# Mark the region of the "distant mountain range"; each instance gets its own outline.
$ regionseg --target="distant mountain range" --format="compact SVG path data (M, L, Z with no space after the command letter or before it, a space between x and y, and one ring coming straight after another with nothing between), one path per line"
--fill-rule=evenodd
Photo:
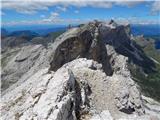
M35 32L43 36L44 36L52 32L62 31L67 29L67 27L58 27L54 28L40 29L34 30L34 32Z
M36 25L32 25L34 26L2 26L1 31L4 33L8 32L7 33L7 34L11 34L12 32L19 31L31 31L36 33L40 35L40 36L44 36L48 34L49 33L58 31L62 30L66 30L67 26L65 25L38 25L40 26Z
M16 31L25 31L27 30L32 31L39 34L40 35L47 35L48 33L57 31L62 30L66 30L67 28L67 26L65 25L49 25L43 26L45 25L38 26L34 26L35 25L31 26L21 26L7 27L3 26L1 29L2 36L4 34L8 34L13 32ZM132 24L131 26L131 30L133 35L159 35L160 33L160 25L136 25Z
M160 35L160 25L131 25L131 30L133 35L142 35L143 33L144 36L153 35Z
M21 37L27 37L27 39L31 39L35 37L39 36L39 34L33 31L28 30L24 30L22 31L15 31L9 34L8 36Z
M7 30L5 28L1 28L1 35L5 36L9 34Z
M61 25L57 26L52 26L54 27L48 26L29 26L7 27L1 28L1 33L2 37L6 37L4 36L11 37L18 37L27 39L27 41L29 41L36 37L42 37L51 36L50 34L53 34L55 31L55 34L57 34L56 32L63 31L67 30L67 26ZM131 25L131 31L134 36L141 35L143 35L148 38L153 38L155 41L155 47L158 49L160 49L160 25ZM37 42L37 38L36 39Z
M3 29L1 31L2 34L1 39L1 45L2 49L9 47L22 46L20 45L31 44L42 44L46 46L49 42L53 42L55 39L57 37L65 31L66 30L60 30L60 29L56 31L52 32L50 32L46 35L42 35L37 33L33 31L28 30L16 31L9 33L7 30Z

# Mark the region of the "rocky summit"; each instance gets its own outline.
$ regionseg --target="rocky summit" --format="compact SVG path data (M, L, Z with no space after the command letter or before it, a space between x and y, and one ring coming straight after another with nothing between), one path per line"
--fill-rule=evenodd
M138 70L145 76L155 71L155 62L147 56L139 46L135 42L130 30L130 25L120 25L112 20L108 23L95 20L86 24L75 27L69 29L58 37L51 43L46 46L40 45L30 45L30 44L18 47L5 49L5 50L2 54L2 59L5 59L5 63L2 67L2 98L1 103L2 119L5 120L160 120L160 103L151 98L146 96L141 92L141 88L136 82L132 73L133 69Z

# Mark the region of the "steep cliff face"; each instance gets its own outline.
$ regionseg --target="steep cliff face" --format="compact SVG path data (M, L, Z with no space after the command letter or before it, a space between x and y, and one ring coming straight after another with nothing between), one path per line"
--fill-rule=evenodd
M103 22L94 21L82 26L70 29L61 35L50 45L46 48L39 46L27 46L23 48L13 57L8 62L4 70L12 71L7 74L2 74L2 84L8 81L17 81L11 86L7 86L5 91L3 91L2 102L2 118L11 120L18 119L22 120L26 119L59 120L99 120L128 119L140 119L145 120L156 119L160 119L159 112L160 112L159 103L146 97L142 96L139 87L132 78L132 75L130 71L130 66L135 66L140 69L143 73L154 72L154 62L147 57L137 44L133 42L130 36L130 29L128 25L118 25L113 21L108 24Z
M79 28L75 28L71 29L67 32L58 37L55 41L52 47L55 48L55 54L53 55L53 59L51 63L51 70L56 70L63 65L63 64L73 60L73 59L80 58L87 58L92 59L99 62L103 64L104 72L105 70L106 74L111 75L112 73L112 69L109 63L109 57L108 59L107 53L104 42L103 41L99 39L99 32L98 25L95 24L97 23L89 23Z
M77 58L83 57L95 60L96 61L103 64L103 68L107 75L112 75L113 72L112 67L110 62L109 64L109 59L113 58L109 58L108 54L111 54L107 50L106 46L108 45L112 46L116 53L120 54L124 56L128 57L128 62L135 65L140 68L143 72L148 74L149 73L154 71L155 70L155 66L153 61L148 58L137 44L131 39L130 30L130 26L128 25L118 25L114 26L114 25L96 21L94 21L80 27L71 29L67 32L63 34L55 40L55 43L53 44L53 48L55 48L55 53L53 59L51 63L51 68L52 70L56 70L60 67L65 63Z

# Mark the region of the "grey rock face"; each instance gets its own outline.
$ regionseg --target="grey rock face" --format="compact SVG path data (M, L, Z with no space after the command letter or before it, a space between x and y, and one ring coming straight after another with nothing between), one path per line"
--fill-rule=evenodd
M102 63L103 68L107 75L112 75L113 72L112 67L109 62L109 59L108 52L106 49L105 45L109 45L113 47L117 53L122 55L128 57L129 61L134 64L138 66L146 73L153 71L155 66L153 61L147 57L137 44L135 44L135 42L131 40L130 30L130 26L129 25L123 26L125 25L118 25L114 26L114 28L106 23L94 21L84 25L78 28L74 28L70 29L66 32L57 38L52 46L55 50L55 52L53 55L53 59L51 63L51 70L56 70L64 64L77 58L87 58L92 59L99 62L100 63ZM148 63L149 67L145 65Z
M147 57L138 45L132 40L131 39L130 31L130 27L129 25L123 26L125 25L119 25L113 29L113 28L109 26L104 23L101 23L100 28L99 26L100 39L104 41L108 45L113 46L116 52L124 56L128 57L129 61L134 64L141 67L142 70L146 73L153 72L155 68L155 65L153 61Z
M3 90L6 89L2 95L2 119L13 120L17 119L22 120L80 120L78 119L87 120L103 120L124 119L122 120L135 119L147 120L154 119L159 119L159 107L154 108L155 105L159 106L159 103L156 103L149 99L142 96L137 84L133 81L128 64L132 62L147 72L148 68L142 64L148 64L154 62L146 57L142 50L138 48L138 46L130 40L130 33L129 26L111 25L102 22L94 21L77 28L72 28L60 36L51 44L46 48L41 45L30 45L20 48L14 56L11 56L4 67L2 73L2 82ZM151 65L149 69L153 69L155 67Z
M115 74L111 77L107 77L103 71L101 65L94 61L82 58L73 61L64 65L54 73L55 72L48 73L48 69L42 69L33 75L22 84L19 84L16 88L2 96L2 119L8 119L12 120L17 119L22 120L26 119L29 120L33 119L54 120L64 120L89 119L93 120L97 119L101 120L106 119L110 120L123 118L124 119L133 118L133 114L135 119L142 118L145 120L157 116L157 113L144 115L145 114L138 114L144 111L140 94L137 88L135 83L131 79L118 75ZM132 109L136 109L130 114L125 114L119 111L120 109L127 110Z
M42 68L49 66L49 51L41 45L30 45L20 48L19 49L16 53L14 57L13 55L8 62L2 70L2 90L3 90L7 88L21 79L23 79L22 81L26 79L36 72L37 71ZM10 54L12 54L12 52L7 53ZM6 56L8 56L7 54ZM10 52L10 49L9 50Z
M128 57L128 61L135 64L146 72L154 70L154 66L153 61L146 57L142 51L130 40L130 31L129 26L116 25L114 29L109 25L102 22L94 21L79 27L70 29L66 32L60 36L50 45L49 44L47 48L41 45L30 45L22 47L21 51L17 55L11 59L3 69L2 76L2 88L5 89L9 87L9 86L17 81L22 77L24 73L29 73L29 75L39 69L43 67L50 66L50 70L54 70L55 71L59 68L64 64L77 58L85 58L92 59L102 64L103 69L107 75L112 75L116 71L114 63L119 70L119 65L123 64L123 60L119 63L114 60L117 53L121 55L123 56L121 58L122 60L124 55ZM110 48L113 47L115 55L112 55ZM112 46L109 48L105 47L107 46ZM148 68L148 64L149 66L151 68Z
M92 59L99 62L103 64L104 70L108 75L112 74L112 70L108 59L106 50L105 45L102 40L99 40L98 29L96 25L92 23L91 23L78 28L69 29L69 31L63 34L56 39L53 44L53 48L55 48L55 51L52 62L51 63L51 70L56 70L64 64L77 58L87 58Z
M69 65L65 65L65 66L61 68L55 73L48 73L48 69L42 69L40 70L28 79L22 84L19 84L14 90L10 91L7 92L2 98L2 114L3 112L2 118L5 119L9 119L11 120L18 119L22 120L27 119L42 119L51 120L49 119L56 120L76 120L78 117L80 106L86 106L87 101L86 100L87 98L88 84L86 83L77 81L76 78L70 69ZM77 60L82 63L77 66L77 68L81 68L91 66L95 66L92 64L96 62L79 59L81 60ZM76 67L75 63L77 63L75 60L74 63L71 63L71 66ZM84 93L82 92L80 91L84 91ZM83 96L81 99L81 95Z

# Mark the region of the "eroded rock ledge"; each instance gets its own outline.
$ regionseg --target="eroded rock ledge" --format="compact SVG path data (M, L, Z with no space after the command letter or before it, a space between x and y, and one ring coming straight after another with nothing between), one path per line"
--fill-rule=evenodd
M109 25L103 22L94 21L79 27L72 28L57 38L51 45L46 48L40 45L32 46L26 46L19 51L7 64L3 72L3 82L16 81L12 86L8 85L2 96L2 104L1 108L2 114L2 119L9 120L85 120L117 120L121 119L126 120L130 119L135 120L140 120L160 119L159 112L159 107L154 106L160 106L159 103L142 96L137 84L133 80L129 68L129 64L133 64L134 66L138 67L146 74L151 71L154 71L154 62L147 57L143 52L130 38L130 30L128 25L126 26L115 24L113 20ZM149 67L145 66L149 64Z
M108 78L104 72L103 73L102 65L92 60L88 60L84 58L80 58L64 65L54 73L55 72L48 73L48 69L43 69L38 72L32 76L26 81L22 84L13 90L9 92L2 97L2 109L1 107L2 115L2 119L11 120L17 119L22 120L26 119L29 120L72 120L81 119L86 120L90 119L93 120L98 119L102 120L102 118L111 120L115 118L116 119L122 118L127 119L132 116L135 116L132 118L137 119L143 118L148 120L153 116L145 113L145 109L142 103L141 95L140 94L135 83L130 78L130 76L119 75L118 73L114 73L114 75Z

